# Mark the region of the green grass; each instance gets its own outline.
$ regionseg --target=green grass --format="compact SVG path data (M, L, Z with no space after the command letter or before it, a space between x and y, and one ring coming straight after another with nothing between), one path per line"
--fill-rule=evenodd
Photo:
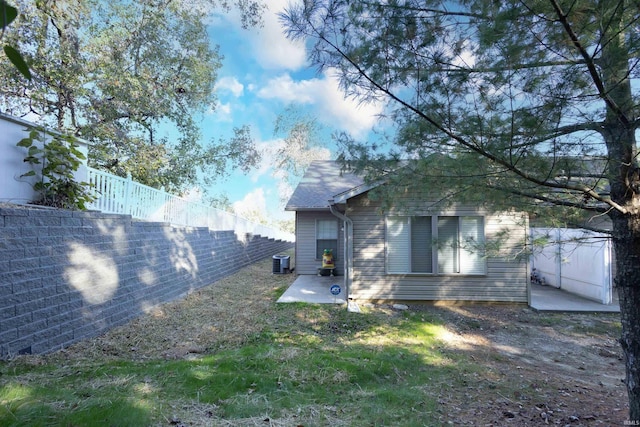
M244 345L207 355L197 360L163 361L99 361L68 366L49 364L34 366L20 360L0 364L0 426L80 426L103 425L132 426L170 424L174 415L193 405L213 408L206 414L213 419L232 420L263 416L273 419L294 415L299 419L306 419L303 425L322 425L330 420L347 425L421 425L435 417L437 403L433 394L425 392L425 385L444 384L455 387L462 373L480 370L466 359L441 352L438 339L442 326L417 316L374 313L352 314L340 307L294 304L275 307L283 322L265 326L261 333L250 336Z
M533 330L547 327L577 338L588 336L606 340L621 333L617 316L539 314L516 309L487 323L481 312L476 317L459 310L418 309L398 312L379 304L356 315L337 305L275 304L292 280L290 275L271 275L270 260L265 260L192 295L181 302L165 306L162 311L115 330L100 339L86 341L62 353L43 356L22 356L10 361L0 361L0 426L257 426L437 426L458 421L452 413L457 407L474 406L489 414L488 406L494 402L493 412L501 419L504 402L526 405L549 401L546 396L556 396L562 384L553 382L547 366L541 370L516 361L508 354L493 350L482 338L456 345L457 332L474 336L489 328L508 331L525 340ZM186 353L180 347L199 349L192 359L181 359ZM473 410L465 422L475 418Z
M545 327L564 328L567 332L576 335L598 336L603 335L607 335L620 336L622 330L619 313L601 313L575 314L572 319L567 319L567 317L560 314L543 313L536 318L536 324Z
M574 325L573 330L577 333L581 333L586 335L595 336L611 334L614 330L614 336L620 336L622 332L622 327L619 314L599 314L597 315L585 316L585 319L582 319Z
M526 381L509 381L474 356L473 350L454 349L445 340L451 333L437 316L427 311L394 311L387 309L371 309L359 314L347 312L343 306L273 303L266 312L256 313L255 323L261 327L251 329L238 340L224 340L225 346L216 346L192 360L135 360L94 357L24 357L0 363L0 426L135 426L206 425L351 426L437 426L446 421L449 403L463 404L473 389L476 396L513 396L531 393L532 385ZM568 325L575 334L608 334L620 326L612 316L585 316ZM560 316L536 316L536 323L547 326L562 324ZM507 356L494 352L487 355L488 360L509 362ZM462 325L473 332L478 326L470 321ZM276 289L271 297L276 298L282 289Z

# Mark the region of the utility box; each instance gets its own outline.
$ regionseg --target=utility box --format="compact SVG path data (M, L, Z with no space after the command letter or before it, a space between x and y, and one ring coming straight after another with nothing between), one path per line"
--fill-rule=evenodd
M273 266L272 273L277 274L282 274L290 272L290 255L273 255Z

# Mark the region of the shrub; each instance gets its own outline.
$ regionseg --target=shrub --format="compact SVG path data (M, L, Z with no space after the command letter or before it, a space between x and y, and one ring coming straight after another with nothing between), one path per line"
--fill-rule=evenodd
M31 165L32 169L21 177L36 176L37 180L33 185L34 190L39 194L39 198L33 203L60 208L86 210L86 204L96 200L89 191L90 183L75 181L74 174L86 158L82 152L78 149L79 145L75 137L69 136L55 135L51 136L46 134L42 129L32 129L27 137L18 142L17 146L27 148L27 155L23 160ZM48 137L52 138L47 143ZM37 141L42 141L41 145Z

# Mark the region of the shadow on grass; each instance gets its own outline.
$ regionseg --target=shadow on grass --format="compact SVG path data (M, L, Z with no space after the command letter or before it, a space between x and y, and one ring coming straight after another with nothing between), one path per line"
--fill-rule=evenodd
M152 409L142 396L130 392L130 387L122 388L118 391L112 390L95 390L85 387L73 385L64 385L65 381L58 387L47 382L42 385L21 384L13 381L0 387L0 425L8 427L13 426L105 426L113 425L124 426L140 426L149 425L152 421Z
M466 390L473 389L478 393L512 396L518 387L529 387L528 383L506 384L473 357L477 350L491 351L491 343L478 341L475 348L453 348L449 341L453 332L445 326L441 310L399 311L388 309L365 310L362 314L350 313L340 306L294 303L275 305L267 318L254 318L262 326L244 337L238 345L214 349L191 360L162 360L102 362L96 361L68 366L57 366L53 363L34 367L27 358L0 364L0 425L106 425L130 426L157 425L252 425L264 419L275 425L425 425L436 426L447 422L447 402L463 402ZM460 325L471 330L491 326L471 312L460 310L454 314L462 319ZM587 331L599 331L602 325L598 323ZM519 322L534 320L524 317Z
M211 408L204 416L210 419L238 420L259 416L275 419L294 416L302 424L312 419L332 420L335 425L381 424L418 425L431 418L437 426L437 385L456 383L463 372L478 369L463 360L442 352L438 335L443 326L399 313L352 314L340 307L294 304L277 310L286 320L276 325L265 325L261 332L248 336L244 345L207 355L195 360L91 363L83 366L31 366L18 360L0 366L0 425L106 425L130 426L164 423L181 413L179 402L197 403ZM177 418L184 419L194 415L183 413Z

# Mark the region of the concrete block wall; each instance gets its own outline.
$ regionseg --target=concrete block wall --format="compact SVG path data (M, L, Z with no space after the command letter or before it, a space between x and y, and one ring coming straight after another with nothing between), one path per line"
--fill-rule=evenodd
M152 307L181 297L196 289L210 284L252 263L293 247L293 243L265 238L256 235L238 236L232 231L212 231L207 228L178 228L167 224L133 221L130 216L58 210L0 207L0 359L22 353L45 353L65 347L77 341L99 334L139 316Z

